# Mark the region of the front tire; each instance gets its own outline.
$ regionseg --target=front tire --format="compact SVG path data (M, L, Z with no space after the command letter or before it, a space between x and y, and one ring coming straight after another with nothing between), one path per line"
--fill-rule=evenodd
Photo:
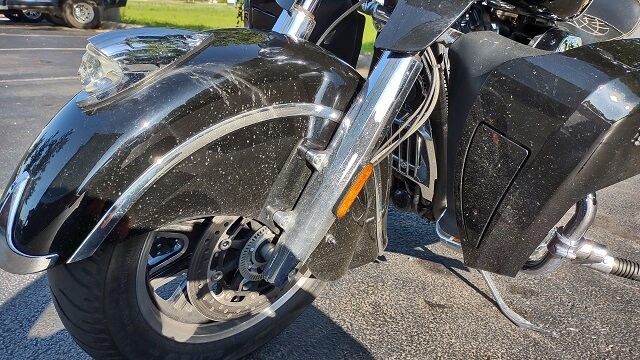
M80 29L92 29L97 28L100 24L100 8L93 0L67 0L64 4L62 14L64 19L69 26Z
M223 234L217 240L211 235L224 224L224 229L245 227L239 230L224 230L222 234L235 233L238 238L227 237L232 242L224 245L233 250L235 244L250 235L256 221L237 220L243 218L216 217L183 223L144 234L115 245L104 246L91 257L79 262L58 266L48 271L49 281L56 308L64 325L79 345L94 358L129 358L133 359L178 358L236 359L253 351L277 335L302 313L324 287L323 281L298 275L285 290L276 289L279 297L272 298L254 312L239 315L226 321L215 321L203 316L189 303L186 276L168 281L165 286L177 285L176 290L163 292L149 285L158 279L157 273L172 277L181 271L186 273L185 264L200 263L198 242L206 241L222 241ZM247 298L254 293L243 291ZM212 260L210 266L219 260ZM216 244L216 249L224 247ZM212 224L218 227L211 230Z

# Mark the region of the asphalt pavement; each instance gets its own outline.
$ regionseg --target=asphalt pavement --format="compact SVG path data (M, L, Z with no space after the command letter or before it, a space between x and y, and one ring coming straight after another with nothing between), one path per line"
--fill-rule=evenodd
M329 285L321 297L293 324L273 341L248 358L253 359L400 359L556 358L571 359L640 358L638 336L640 329L640 287L638 283L603 275L580 267L567 265L548 277L519 276L515 278L494 277L509 306L532 322L557 331L560 335L555 338L518 328L501 315L479 274L463 265L459 256L437 243L433 226L414 216L391 211L389 228L390 243L384 260L351 271L345 278ZM44 25L17 25L0 19L0 192L23 154L56 111L80 89L76 74L88 38L97 31L74 30ZM16 276L0 270L0 359L83 359L88 358L65 331L52 305L45 275ZM640 260L640 177L636 177L600 192L598 218L588 235L609 245L617 255Z

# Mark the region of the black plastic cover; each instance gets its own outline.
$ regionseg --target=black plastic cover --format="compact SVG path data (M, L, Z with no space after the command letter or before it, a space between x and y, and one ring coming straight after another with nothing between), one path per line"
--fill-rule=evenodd
M425 49L430 45L443 33L465 12L474 1L466 0L399 0L389 20L377 38L374 46L380 49L403 53L417 53Z
M514 178L512 172L506 172L500 183L511 183L502 195L493 191L464 192L461 186L454 186L454 204L462 237L484 227L480 241L463 239L465 263L469 266L506 275L514 276L544 237L570 207L587 194L611 185L640 173L640 147L633 143L640 127L640 40L619 40L585 46L562 53L517 58L501 65L487 77L463 127L454 175L456 184L474 180L463 169L473 162L475 180L496 174L495 168L505 164L505 157L488 158L481 152L467 151L479 124L486 123L512 142L528 150L529 154ZM478 218L470 220L468 209L479 208L481 203L498 204L485 224L478 224ZM474 60L482 63L482 57Z
M485 228L503 196L528 155L527 149L510 140L484 122L479 124L472 138L468 151L470 155L464 164L462 183L462 206L466 229L466 240L477 247ZM486 199L486 201L478 201L478 199ZM477 176L480 172L484 176Z
M640 2L637 0L594 0L585 12L573 21L561 24L561 26L566 28L573 33L581 37L584 44L619 39L630 36L638 27L640 23Z

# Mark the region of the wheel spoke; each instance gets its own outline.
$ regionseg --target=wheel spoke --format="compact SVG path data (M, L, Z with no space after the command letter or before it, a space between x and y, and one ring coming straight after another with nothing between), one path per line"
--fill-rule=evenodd
M225 275L231 272L236 270L238 265L236 261L229 261L227 264L222 266L221 270Z
M162 277L156 277L152 279L150 279L150 283L149 281L151 287L154 291L161 287L182 276L187 274L187 269L185 269L181 271L180 272L173 275Z
M233 240L231 243L230 248L233 249L241 250L244 246L245 242L246 244L247 239L241 239L237 240Z
M157 279L174 277L184 273L185 275L192 255L188 253L175 260L169 263L163 263L150 269L149 272L149 281L153 281Z

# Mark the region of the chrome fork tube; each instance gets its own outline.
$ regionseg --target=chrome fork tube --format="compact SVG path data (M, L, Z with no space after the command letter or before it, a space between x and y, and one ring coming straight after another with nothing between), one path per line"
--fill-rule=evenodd
M278 286L286 285L289 276L294 275L296 266L305 262L330 229L336 219L334 209L361 170L370 162L384 134L397 114L419 74L422 64L417 58L409 54L397 54L386 51L383 55L342 121L326 150L319 152L311 157L324 159L308 183L294 209L286 212L280 211L273 213L273 219L283 230L273 255L263 273L268 281Z
M316 23L313 13L316 9L320 2L320 0L297 0L294 4L291 9L283 10L281 14L272 29L274 31L283 34L299 38L306 39L310 36Z

